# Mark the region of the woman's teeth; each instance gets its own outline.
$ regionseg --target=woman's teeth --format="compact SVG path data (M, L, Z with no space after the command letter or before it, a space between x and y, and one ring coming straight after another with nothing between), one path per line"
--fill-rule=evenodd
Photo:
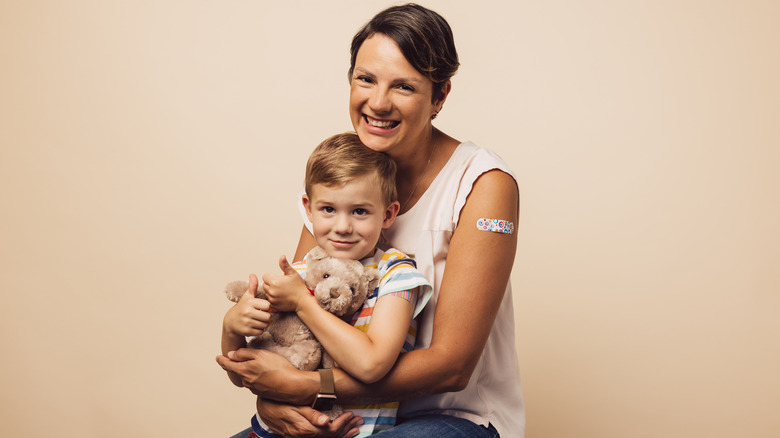
M393 121L383 121L372 119L365 117L367 123L371 126L388 129L396 126L401 122Z

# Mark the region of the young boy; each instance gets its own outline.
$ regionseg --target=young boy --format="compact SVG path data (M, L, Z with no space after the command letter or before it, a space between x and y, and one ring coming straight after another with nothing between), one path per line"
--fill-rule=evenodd
M416 317L432 295L431 284L416 270L414 261L394 249L382 250L378 248L382 230L391 226L400 208L395 189L395 164L389 157L364 146L356 134L346 133L328 138L315 149L307 164L303 203L307 216L312 223L315 240L330 256L360 260L364 265L378 269L380 274L379 287L369 295L360 311L354 316L349 324L321 308L305 286L306 258L291 267L283 256L279 264L286 275L282 276L267 274L263 276L263 286L273 309L280 311L295 311L343 370L365 383L371 383L380 379L391 369L399 354L413 349L416 332ZM224 354L246 345L244 335L260 335L268 320L267 305L243 299L224 315L222 349ZM365 420L358 436L367 436L393 426L397 403L366 406L344 406ZM254 433L259 436L279 436L269 432L257 415L252 420Z

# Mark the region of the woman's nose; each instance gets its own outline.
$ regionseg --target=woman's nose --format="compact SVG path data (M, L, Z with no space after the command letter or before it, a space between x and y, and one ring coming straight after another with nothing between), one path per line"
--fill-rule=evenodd
M370 108L376 113L379 114L386 113L390 112L392 108L392 104L388 94L387 90L382 89L382 87L375 87L372 94L369 104Z

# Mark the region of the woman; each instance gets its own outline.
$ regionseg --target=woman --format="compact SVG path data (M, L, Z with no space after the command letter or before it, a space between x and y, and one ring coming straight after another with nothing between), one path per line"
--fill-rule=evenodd
M396 161L398 198L402 202L401 213L387 235L388 242L416 259L420 271L434 284L434 295L421 317L415 350L401 356L386 378L367 386L338 370L334 371L337 399L343 403L401 400L398 426L378 436L523 437L525 418L514 341L513 308L509 278L516 249L516 235L511 231L518 215L518 188L509 168L497 156L470 143L462 143L436 129L432 124L447 99L458 61L450 27L441 16L418 5L408 4L381 11L354 36L351 51L349 111L352 123L362 142L372 149L386 153ZM262 397L257 408L268 425L291 436L352 436L359 421L346 414L330 424L316 411L299 405L310 405L320 391L320 373L295 371L284 359L264 351L240 350L228 357L217 357L221 366L242 376L243 384ZM304 227L295 256L297 260L316 244L309 228Z

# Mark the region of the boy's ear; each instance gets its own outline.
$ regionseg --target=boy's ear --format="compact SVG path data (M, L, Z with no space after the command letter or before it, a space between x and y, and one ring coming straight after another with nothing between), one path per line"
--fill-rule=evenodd
M305 192L302 196L302 200L308 220L311 221L312 219L311 202L307 194Z
M382 226L383 229L386 229L390 227L394 221L397 215L400 210L400 203L397 201L395 201L386 208L384 220Z

